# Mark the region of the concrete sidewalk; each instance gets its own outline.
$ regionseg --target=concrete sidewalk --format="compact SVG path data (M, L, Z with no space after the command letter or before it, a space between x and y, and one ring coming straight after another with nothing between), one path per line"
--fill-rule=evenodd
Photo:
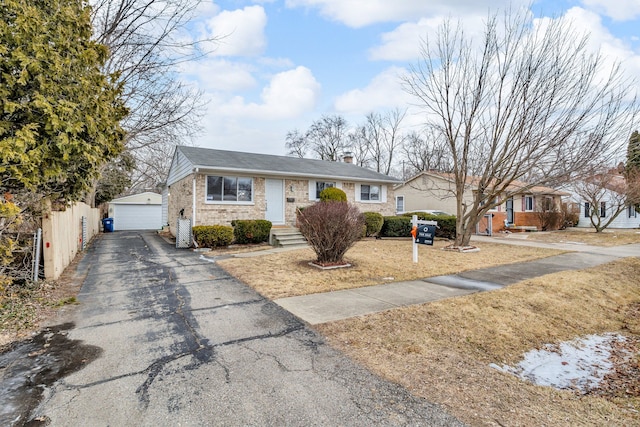
M640 257L640 244L628 245L607 248L594 246L573 244L551 244L515 239L498 239L487 237L474 236L473 240L477 242L488 242L508 245L533 246L574 251L569 253L532 261L468 271L453 275L432 277L414 281L398 282L367 287L278 299L274 302L306 322L313 325L382 311L401 306L424 303L480 291L498 289L525 280L556 272L589 268L625 257Z

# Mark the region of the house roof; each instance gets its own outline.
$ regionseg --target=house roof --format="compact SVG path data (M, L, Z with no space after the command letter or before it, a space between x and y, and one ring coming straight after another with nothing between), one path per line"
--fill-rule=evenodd
M537 185L529 187L531 185L525 182L516 180L510 183L507 188L508 191L514 193L519 193L522 188L521 194L546 195L568 196L571 194L566 192L549 187ZM426 175L443 179L451 182L455 182L455 176L451 173L447 173L431 171L423 171L406 181L409 182L423 175ZM480 177L474 176L467 176L466 179L465 184L470 187L478 184Z
M349 163L292 157L251 153L183 146L179 146L175 149L181 152L194 167L202 171L211 170L226 172L244 173L299 177L308 177L351 180L356 181L381 182L396 184L401 181L387 175Z

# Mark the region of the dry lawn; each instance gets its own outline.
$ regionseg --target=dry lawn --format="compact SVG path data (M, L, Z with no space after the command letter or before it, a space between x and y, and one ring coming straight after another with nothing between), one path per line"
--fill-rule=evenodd
M77 303L76 297L81 287L83 278L76 274L76 266L85 254L81 253L71 264L56 281L42 280L26 287L21 285L13 285L6 289L0 296L0 350L11 342L24 339L45 325L59 323Z
M414 280L427 277L457 273L462 271L541 258L562 253L554 250L524 247L508 247L498 244L482 244L481 251L461 254L442 250L450 241L436 241L433 247L420 244L419 251L419 262L415 265L412 260L412 244L410 239L395 240L383 239L367 239L359 242L346 253L345 260L353 265L349 268L329 270L321 270L307 264L315 259L315 253L310 249L304 249L260 256L256 258L231 258L218 261L219 265L233 275L251 286L265 296L271 299L374 285L392 281Z
M541 232L527 233L521 236L520 233L510 236L516 238L526 236L526 240L538 241L548 243L564 243L569 242L608 247L613 246L640 243L640 230L636 229L629 229L623 230L619 229L613 230L606 229L602 232L598 233L591 229L577 228L568 228L570 229L547 232Z
M316 328L334 345L375 372L410 389L413 393L440 404L461 420L474 426L495 425L640 425L640 401L638 385L640 318L640 258L629 258L583 271L565 272L545 276L496 291L474 294L433 303L392 310L373 315L320 325ZM557 343L585 335L616 331L636 339L635 358L626 371L636 373L621 380L632 385L622 389L621 397L613 398L579 395L572 392L534 385L489 367L489 363L515 365L524 353L548 343Z

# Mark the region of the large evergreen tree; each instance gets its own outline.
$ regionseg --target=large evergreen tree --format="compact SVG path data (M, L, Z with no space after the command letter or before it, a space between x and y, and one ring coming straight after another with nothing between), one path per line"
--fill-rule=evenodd
M123 150L124 133L119 123L127 114L120 98L121 88L113 83L116 76L105 76L100 70L109 55L105 47L91 40L91 27L88 5L81 0L3 0L0 4L0 120L0 188L6 192L36 191L44 196L66 201L79 199L97 176L100 167Z
M625 170L627 205L631 206L635 206L636 211L640 213L640 134L636 129L632 134L629 140L627 151L627 156Z
M640 134L636 129L632 134L629 140L627 151L627 157L626 168L628 172L632 170L640 171Z

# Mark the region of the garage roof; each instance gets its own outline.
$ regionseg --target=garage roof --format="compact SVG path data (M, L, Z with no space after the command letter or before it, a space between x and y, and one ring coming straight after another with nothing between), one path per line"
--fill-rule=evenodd
M113 204L141 204L162 205L162 196L159 194L151 192L143 192L141 193L135 194L114 199L108 203Z

